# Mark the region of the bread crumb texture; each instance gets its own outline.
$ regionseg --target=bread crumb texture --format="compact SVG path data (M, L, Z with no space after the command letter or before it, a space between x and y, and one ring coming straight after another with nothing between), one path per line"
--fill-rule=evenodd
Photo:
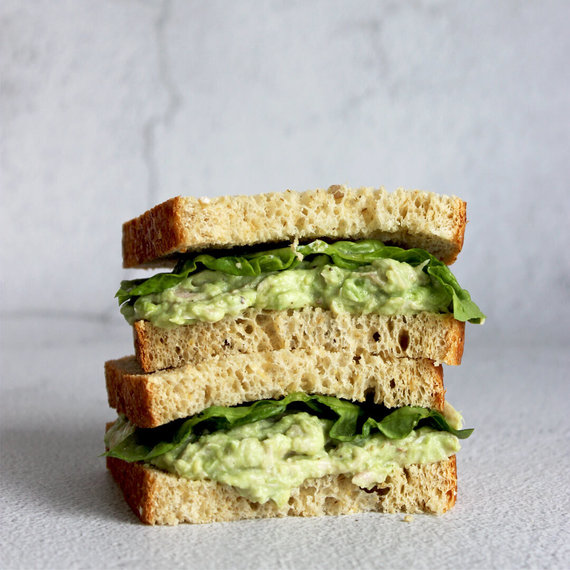
M290 191L244 196L224 196L207 200L191 197L175 197L157 206L123 225L123 267L160 265L161 261L180 253L297 240L304 241L324 237L331 239L376 239L406 247L421 247L447 263L453 263L462 248L466 218L466 204L458 198L416 190L409 191L402 189L389 193L382 189L364 188L354 189L336 185L329 188L300 192Z
M228 406L264 399L276 399L293 392L330 395L354 401L363 401L368 397L391 408L409 405L427 407L443 411L444 397L442 368L433 366L432 360L424 359L388 358L367 353L355 355L345 352L330 352L316 345L311 351L299 350L292 352L286 349L252 354L236 354L231 357L213 357L197 364L145 374L132 356L106 362L105 369L109 405L140 427L155 427L176 419L193 415L212 405Z
M345 351L355 356L365 352L393 357L426 358L452 365L460 364L463 352L465 324L454 319L452 315L440 315L426 312L415 315L399 315L395 316L338 314L319 308L307 307L299 310L275 311L264 311L257 309L248 309L239 317L227 317L215 323L199 323L165 329L157 327L146 321L136 321L133 330L136 357L142 369L147 372L190 364L195 364L212 357L280 350L311 350L316 346L331 352Z
M347 476L329 476L305 481L300 487L294 490L288 504L280 510L272 501L262 504L250 502L231 487L210 481L192 481L136 463L129 463L113 458L107 458L107 466L122 490L127 502L135 514L146 524L175 525L179 523L207 523L271 517L340 515L374 511L388 513L404 512L412 514L421 513L441 514L453 506L456 500L457 480L455 457L436 463L395 469L383 483L368 491L355 486Z

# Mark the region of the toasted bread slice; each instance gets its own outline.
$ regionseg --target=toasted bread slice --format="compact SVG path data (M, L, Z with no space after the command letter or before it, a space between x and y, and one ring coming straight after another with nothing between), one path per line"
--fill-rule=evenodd
M280 510L273 501L262 504L254 503L241 496L232 487L210 481L193 481L137 463L130 463L114 458L107 458L107 466L120 487L128 504L141 521L148 524L206 523L270 517L340 515L372 511L390 513L400 512L441 514L451 508L455 503L457 491L457 477L455 455L437 463L396 468L384 482L369 492L353 484L349 478L342 476L328 476L318 479L309 479L293 492L288 504Z
M354 401L364 401L368 396L390 408L410 405L443 410L444 403L443 372L441 366L435 366L431 360L389 359L366 353L355 355L344 352L333 353L317 346L311 351L300 350L293 352L286 350L234 355L229 358L213 357L197 364L146 374L139 367L133 356L106 362L105 371L109 404L136 425L144 428L155 427L176 419L193 415L212 405L230 406L262 399L275 399L296 391L314 394L330 395Z
M461 199L427 192L398 190L390 194L383 189L362 188L353 190L343 186L332 186L327 190L320 189L301 193L292 191L245 196L227 196L210 199L198 199L191 197L176 197L156 206L142 215L123 225L123 267L146 267L162 265L177 254L208 249L223 249L269 243L288 242L294 240L306 241L318 238L339 239L378 239L398 246L423 248L448 264L454 261L462 248L466 221L466 205Z
M136 321L133 327L135 354L142 369L146 372L198 363L207 358L279 350L310 350L317 345L331 352L346 351L356 355L365 352L393 357L426 358L452 365L460 365L463 352L465 331L465 324L454 319L452 315L444 315L424 312L416 315L404 315L388 316L369 314L365 315L338 314L318 308L307 307L299 310L275 311L248 309L239 317L227 317L215 323L205 322L165 329L153 325L147 321Z

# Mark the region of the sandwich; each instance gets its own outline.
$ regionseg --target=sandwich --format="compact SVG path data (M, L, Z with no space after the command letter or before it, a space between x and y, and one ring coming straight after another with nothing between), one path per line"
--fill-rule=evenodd
M462 429L461 418L445 400L441 363L460 364L463 351L465 322L482 323L485 317L448 268L462 249L466 220L465 203L459 199L419 191L358 189L336 186L323 190L202 199L179 197L163 203L123 225L123 266L171 269L143 278L122 282L117 295L122 314L133 328L135 355L106 362L105 371L109 403L120 415L105 433L107 464L134 512L146 523L210 522L274 516L343 514L366 511L442 513L454 505L457 486L455 454L471 430Z

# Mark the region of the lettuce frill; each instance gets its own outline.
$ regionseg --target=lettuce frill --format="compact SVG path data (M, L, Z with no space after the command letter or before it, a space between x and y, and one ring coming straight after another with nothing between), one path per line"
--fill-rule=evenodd
M287 247L235 256L227 256L215 257L211 255L203 254L179 262L172 272L157 274L147 279L123 281L116 295L119 305L132 304L141 296L158 293L177 285L191 275L203 269L207 269L237 276L255 276L266 273L295 269L303 261L309 261L316 256L328 256L328 262L341 268L355 270L378 259L389 258L415 266L423 264L423 271L431 277L432 281L441 286L447 294L449 311L457 320L479 324L485 320L485 316L471 299L469 292L461 287L448 267L442 262L426 251L418 248L408 249L385 245L377 240L366 240L357 242L341 241L330 244L321 240L317 240L305 245L300 245L295 248Z
M199 414L183 420L178 420L157 428L145 429L137 428L109 450L105 455L130 462L151 460L180 446L196 440L203 433L212 433L216 431L229 429L257 421L282 416L287 413L302 411L333 421L328 436L334 442L364 440L377 431L390 439L400 439L406 437L416 428L429 427L436 430L449 432L460 439L465 439L472 433L472 429L454 429L440 412L419 407L407 406L391 410L382 406L366 403L356 403L330 396L310 395L303 393L293 393L280 400L261 400L251 403L233 407L212 406Z

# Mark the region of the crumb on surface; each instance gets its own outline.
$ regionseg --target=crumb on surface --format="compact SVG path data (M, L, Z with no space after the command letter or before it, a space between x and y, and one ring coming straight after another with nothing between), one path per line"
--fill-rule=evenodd
M409 515L405 515L402 520L405 522L409 523L413 521L414 519L412 515L408 514Z

